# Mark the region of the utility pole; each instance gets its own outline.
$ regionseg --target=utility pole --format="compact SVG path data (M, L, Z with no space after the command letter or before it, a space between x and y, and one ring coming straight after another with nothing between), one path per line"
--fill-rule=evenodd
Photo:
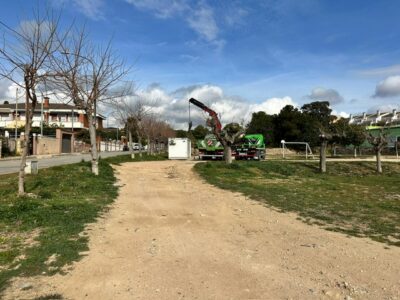
M17 130L18 118L18 86L16 89L16 103L15 118L15 141L17 140L18 128Z
M44 102L42 98L41 105L41 135L43 138L43 102Z
M74 107L72 107L72 132L74 132Z

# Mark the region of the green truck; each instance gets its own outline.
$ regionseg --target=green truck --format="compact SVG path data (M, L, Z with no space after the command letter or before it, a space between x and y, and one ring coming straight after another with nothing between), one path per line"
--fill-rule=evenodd
M262 134L250 134L244 136L239 142L232 146L232 156L234 156L236 160L260 160L265 159L265 145L264 138ZM213 134L208 134L203 140L197 141L196 146L199 152L199 158L203 160L208 159L223 159L224 155L224 149L222 145Z
M234 145L233 150L234 156L236 160L261 160L265 159L266 152L265 149L265 143L264 138L262 134L248 134L243 137L239 142Z
M223 159L224 153L224 149L221 143L217 140L216 136L212 134L207 134L203 140L201 140L197 141L196 146L199 152L199 157L201 160L210 159Z

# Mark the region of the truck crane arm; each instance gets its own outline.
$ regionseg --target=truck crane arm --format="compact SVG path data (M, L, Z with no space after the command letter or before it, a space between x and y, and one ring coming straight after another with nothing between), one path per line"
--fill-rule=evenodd
M208 113L212 119L215 125L216 129L217 132L220 133L222 129L222 126L219 120L217 113L213 110L201 102L193 98L190 98L188 102L198 107Z

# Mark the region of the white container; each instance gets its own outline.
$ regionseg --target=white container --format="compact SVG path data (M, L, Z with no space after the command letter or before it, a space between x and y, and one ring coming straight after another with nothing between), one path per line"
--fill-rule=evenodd
M26 162L25 171L26 174L38 174L38 161L32 160L33 161L28 161Z
M168 141L168 158L171 159L190 159L191 157L191 143L190 139L186 138L169 138Z

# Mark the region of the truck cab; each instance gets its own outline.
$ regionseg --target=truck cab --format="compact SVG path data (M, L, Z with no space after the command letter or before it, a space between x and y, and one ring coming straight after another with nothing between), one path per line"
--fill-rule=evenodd
M234 155L236 160L261 160L265 159L265 155L266 155L264 138L262 134L248 134L243 137L234 147Z

